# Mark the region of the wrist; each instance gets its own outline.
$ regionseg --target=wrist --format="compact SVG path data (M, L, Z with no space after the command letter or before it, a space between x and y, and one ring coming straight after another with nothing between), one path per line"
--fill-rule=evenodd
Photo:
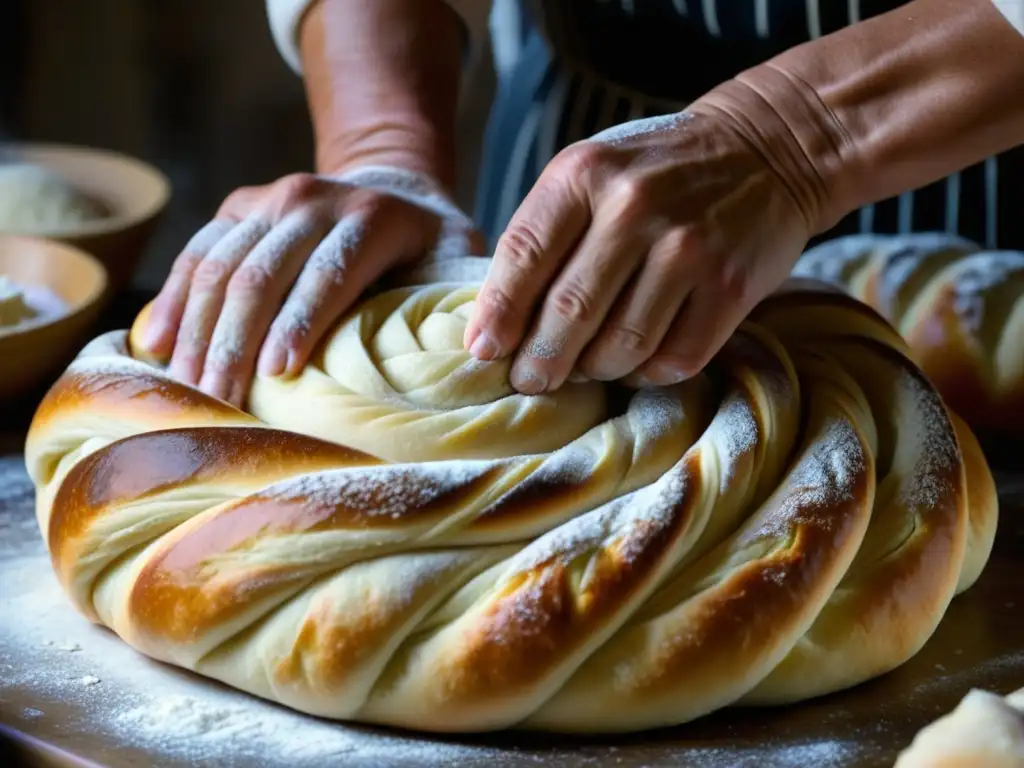
M446 195L453 196L456 176L454 150L449 143L428 129L417 127L413 121L396 120L379 122L374 125L341 130L317 142L316 161L317 172L325 175L340 176L361 168L372 166L392 167L430 178Z
M828 191L826 209L833 221L858 207L920 187L1024 142L1024 41L989 0L915 0L899 8L788 51L737 79L763 84L786 81L805 98L785 98L786 86L776 88L783 96L767 95L788 124L808 142L824 149L824 153L810 153ZM800 126L803 114L810 125Z
M778 177L805 219L809 237L829 229L850 210L855 193L851 188L849 168L855 161L845 129L809 86L769 63L747 71L715 88L690 107L690 111L711 111L731 122Z

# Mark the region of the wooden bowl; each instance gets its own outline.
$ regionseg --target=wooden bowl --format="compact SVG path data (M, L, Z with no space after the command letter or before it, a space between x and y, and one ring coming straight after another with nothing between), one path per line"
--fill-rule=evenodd
M0 147L0 161L34 164L58 174L86 194L103 204L112 214L101 219L40 231L10 233L58 240L93 254L106 268L111 288L117 290L128 286L142 255L170 198L170 184L166 176L157 169L137 159L118 153L90 148L40 144L5 144Z
M66 310L58 315L44 315L16 326L0 327L0 399L12 398L46 382L46 377L55 377L73 358L87 338L102 307L108 284L106 271L100 262L84 251L62 243L36 238L0 234L0 274L24 286L36 286L48 289L63 301Z

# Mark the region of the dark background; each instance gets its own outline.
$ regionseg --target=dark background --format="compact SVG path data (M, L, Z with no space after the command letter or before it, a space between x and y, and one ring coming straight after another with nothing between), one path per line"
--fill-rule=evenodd
M271 37L263 0L3 0L0 12L0 141L56 142L106 148L134 155L158 166L171 179L174 195L135 280L140 288L158 288L177 251L214 212L222 199L237 186L264 183L288 173L312 168L312 140L301 81L280 58ZM470 208L479 140L492 89L493 76L486 51L466 74L461 134L460 202Z

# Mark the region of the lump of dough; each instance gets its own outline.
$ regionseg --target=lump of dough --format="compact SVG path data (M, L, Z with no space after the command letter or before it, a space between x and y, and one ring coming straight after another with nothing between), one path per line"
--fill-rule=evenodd
M1024 688L1004 698L986 691L972 690L964 698L955 710L924 728L918 733L913 742L898 758L894 768L1024 768Z
M102 204L76 188L60 175L41 167L29 164L0 164L0 232L34 234L95 220L105 217L108 213Z
M34 318L38 315L37 311L27 303L25 295L21 288L4 276L0 274L0 328L13 326Z

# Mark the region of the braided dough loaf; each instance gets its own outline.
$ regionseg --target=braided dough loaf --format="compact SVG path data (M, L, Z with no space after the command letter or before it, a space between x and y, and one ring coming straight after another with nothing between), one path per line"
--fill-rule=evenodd
M1024 252L982 250L978 245L957 236L940 233L921 233L895 236L855 235L831 240L807 251L796 265L793 275L821 280L841 287L879 312L905 337L917 362L942 395L947 404L973 426L994 431L1024 431Z
M682 385L628 393L597 383L572 384L553 394L527 398L508 388L508 362L477 363L462 350L462 334L477 291L475 284L434 282L448 274L479 277L480 264L455 262L435 266L366 301L343 321L300 377L256 380L246 413L183 385L131 352L146 312L131 331L101 336L85 349L40 405L28 438L27 462L38 491L38 518L58 577L77 609L143 653L313 715L437 731L472 731L513 727L566 731L623 731L680 723L734 703L779 704L836 691L889 671L915 654L935 629L953 596L973 583L987 560L998 516L993 480L974 437L906 356L902 340L876 313L838 292L794 285L763 303L702 375Z
M982 690L971 690L953 711L928 726L918 733L913 742L898 758L894 768L1024 768L1024 688L1004 697Z

